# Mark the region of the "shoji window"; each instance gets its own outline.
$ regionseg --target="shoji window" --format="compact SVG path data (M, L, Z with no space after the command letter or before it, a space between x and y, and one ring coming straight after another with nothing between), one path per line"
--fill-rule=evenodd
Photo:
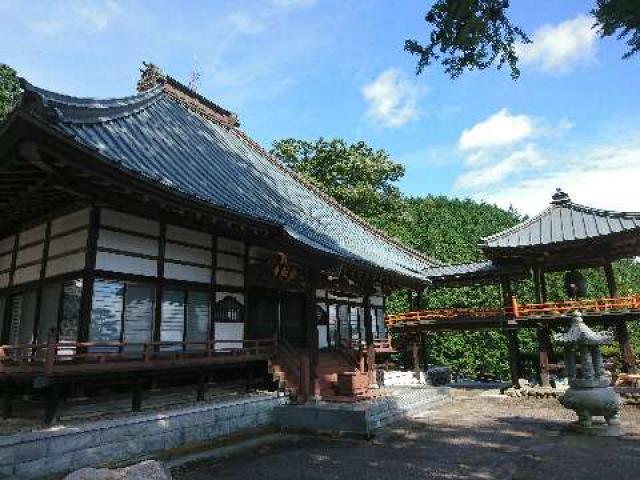
M350 329L349 306L345 304L338 304L338 318L339 324L340 340L342 343L346 343L350 342L351 334Z
M94 290L90 329L89 340L93 342L119 341L121 337L123 313L124 311L124 282L107 280L100 280L96 279L94 285Z
M163 292L162 305L162 311L160 333L160 340L163 342L181 342L184 340L185 318L185 292L181 290L170 290L168 289ZM182 350L182 345L163 345L161 350Z
M218 237L217 242L216 271L216 283L220 285L240 287L244 287L245 251L245 246L243 242L222 237Z
M154 306L155 290L153 286L145 284L127 283L125 289L124 326L123 340L131 345L126 346L127 351L143 352L143 344L151 342L152 338L154 311Z
M333 304L328 306L328 310L329 314L328 315L329 346L334 347L336 346L337 339L338 323L337 309L337 305Z
M328 320L329 318L326 303L321 302L316 304L316 318L318 333L318 345L320 349L323 349L329 347L329 337Z
M189 291L187 294L187 315L185 341L195 343L191 345L187 345L187 350L202 350L207 348L204 343L208 341L209 333L210 311L210 297L208 293L204 292Z
M359 342L360 338L358 312L358 308L355 306L350 306L350 317L351 339Z
M33 333L36 315L36 298L37 294L35 290L15 295L10 298L9 315L8 319L9 323L9 344L15 345L32 343L33 337Z
M163 295L161 326L161 342L187 342L186 349L191 352L205 349L209 334L209 312L210 298L207 292L176 290L164 290ZM183 345L164 345L162 350L183 350ZM189 346L189 342L195 343Z
M378 338L387 338L388 334L384 320L385 315L384 313L384 309L380 308L376 308L376 314L377 332Z
M124 341L128 343L125 351L139 353L143 352L143 344L151 342L153 329L155 289L153 285L142 283L126 282L110 280L96 279L94 286L93 304L91 317L90 334L90 341L97 342L115 342ZM97 348L101 351L115 351L117 348Z

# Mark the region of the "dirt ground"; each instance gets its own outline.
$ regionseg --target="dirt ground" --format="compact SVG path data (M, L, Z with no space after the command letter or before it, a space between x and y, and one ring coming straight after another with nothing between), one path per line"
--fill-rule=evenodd
M173 473L177 480L270 479L419 479L500 479L527 480L580 479L617 480L640 479L640 407L623 407L622 418L625 435L619 438L586 437L568 433L565 426L576 418L555 400L496 399L479 396L477 392L458 392L454 402L385 429L372 440L337 439L309 436L285 436L273 444L223 459L184 467Z

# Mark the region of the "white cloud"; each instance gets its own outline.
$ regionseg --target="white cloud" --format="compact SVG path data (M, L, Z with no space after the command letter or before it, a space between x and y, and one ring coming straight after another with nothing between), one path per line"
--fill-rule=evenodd
M514 151L501 160L496 163L482 166L478 168L470 170L458 177L456 181L455 188L464 190L481 188L497 184L516 173L532 168L536 168L545 164L545 159L534 144L528 144L524 148Z
M532 34L532 44L520 44L517 48L517 53L523 65L530 65L548 73L561 74L571 71L578 65L593 62L596 55L596 43L597 33L593 26L593 19L585 15L579 15L575 18L555 25L547 24L541 27Z
M411 80L398 70L391 68L381 73L375 80L363 86L362 92L369 106L366 115L370 119L376 123L385 127L396 128L419 118L418 100L427 92L424 87Z
M100 0L92 2L79 2L71 1L61 2L50 6L45 16L36 16L28 21L27 25L30 30L41 35L50 36L66 34L79 30L86 33L97 33L103 31L109 27L114 19L122 13L121 5L116 0Z
M475 199L489 201L507 209L511 204L519 211L533 216L547 206L556 187L560 187L568 193L574 201L590 206L621 211L640 211L640 201L637 194L637 180L640 176L640 142L636 142L620 145L612 143L598 146L582 151L576 151L559 155L550 161L548 167L538 175L512 182L499 188L481 191L472 195Z
M231 25L237 33L253 35L261 33L266 29L266 25L264 19L244 11L236 11L229 14L228 19Z
M459 140L459 147L463 150L477 149L509 145L528 137L534 132L534 122L532 118L526 115L513 115L505 107L485 120L476 124L470 128L463 131Z
M318 2L318 0L272 0L272 4L277 8L286 9L305 8L315 6Z

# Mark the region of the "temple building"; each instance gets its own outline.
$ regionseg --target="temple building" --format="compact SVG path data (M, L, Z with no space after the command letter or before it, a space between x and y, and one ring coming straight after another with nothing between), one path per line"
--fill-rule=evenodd
M483 239L479 246L487 260L474 263L429 267L426 273L432 288L489 285L500 286L502 308L473 309L459 308L416 310L388 317L387 323L397 335L418 337L429 332L491 329L503 331L507 335L512 381L515 386L521 374L521 366L517 330L521 328L536 329L539 353L538 373L541 385L548 386L550 382L550 370L564 369L564 364L555 357L552 346L551 331L566 328L573 313L578 309L587 322L614 329L620 346L623 371L635 372L636 362L626 323L640 319L640 295L619 292L613 266L613 261L640 256L640 213L616 212L584 206L573 202L567 194L558 188L547 208L537 215L527 219L511 228ZM578 270L595 268L604 272L609 295L604 298L585 299L586 286ZM566 301L551 301L548 297L545 273L560 272L565 274ZM514 293L514 282L531 279L535 304L521 303Z
M43 90L22 79L23 97L0 129L0 341L0 381L3 385L5 414L9 413L17 393L42 393L47 400L47 417L53 419L58 401L73 387L94 382L129 382L134 386L133 406L139 408L140 392L154 379L172 375L191 376L200 386L221 367L270 366L291 393L301 399L335 394L335 375L346 369L369 374L374 369L376 341L386 340L385 295L397 289L423 290L429 281L425 271L438 263L398 243L335 202L270 155L240 129L237 116L196 93L152 65L144 65L136 96L105 100L78 98Z

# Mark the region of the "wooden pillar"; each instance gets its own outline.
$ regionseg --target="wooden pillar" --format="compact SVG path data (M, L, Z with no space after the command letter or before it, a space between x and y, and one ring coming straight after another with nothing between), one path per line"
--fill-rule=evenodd
M550 386L549 366L551 353L551 339L550 330L547 325L540 324L537 328L537 335L539 355L539 359L540 385L544 387ZM540 265L535 265L532 270L535 295L535 299L536 303L544 303L546 300L545 284L543 271Z
M85 342L89 341L89 336L93 298L93 294L95 279L95 270L97 254L97 247L100 225L100 207L93 206L90 211L89 230L87 240L87 246L85 256L85 267L83 277L83 281L81 299L80 323L78 327L78 341Z
M2 418L5 419L11 418L13 411L14 385L9 379L2 387L4 391L3 394L3 401Z
M636 373L635 360L635 356L628 331L626 322L622 319L617 319L615 323L616 336L619 344L622 358L622 368L624 372L631 373ZM617 283L611 261L605 260L604 265L604 270L610 298L617 298L619 294Z
M413 367L414 371L414 375L417 380L419 380L421 371L420 364L420 350L419 341L417 338L412 347Z
M207 385L207 379L208 375L205 370L200 370L198 374L198 381L196 397L196 402L204 401L206 393Z
M45 425L50 425L54 422L57 417L61 393L61 385L55 382L47 387L46 396L46 400L44 416L44 421Z
M513 387L519 387L518 381L521 376L520 363L520 355L519 342L516 329L509 329L504 331L507 339L509 357L511 381Z
M142 381L139 375L135 375L132 396L132 412L138 412L141 410L142 402Z
M371 311L370 298L373 289L366 289L363 301L365 328L365 337L367 349L366 348L367 356L366 361L370 384L375 383L375 353Z
M310 382L309 389L313 396L319 395L319 382L317 373L319 358L319 343L316 308L316 296L315 283L316 277L313 275L309 275L310 286L306 290L306 308L307 340L307 348L309 355L309 368L308 381Z

